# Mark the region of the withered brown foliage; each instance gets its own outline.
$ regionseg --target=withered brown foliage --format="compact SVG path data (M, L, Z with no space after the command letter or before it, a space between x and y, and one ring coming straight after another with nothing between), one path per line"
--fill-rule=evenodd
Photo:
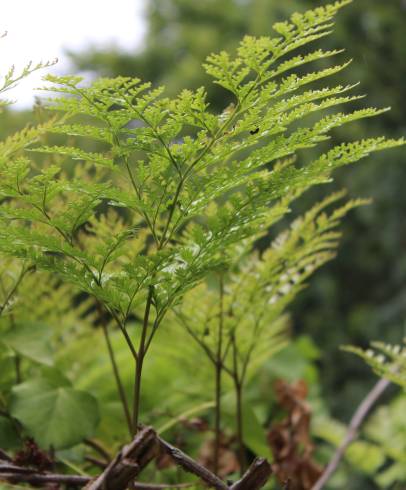
M322 473L322 469L313 458L315 447L312 441L310 433L311 411L310 407L306 400L308 392L306 383L302 380L292 384L280 380L275 383L275 390L278 404L288 415L280 422L273 424L268 434L268 440L272 450L274 458L273 471L280 483L284 484L289 481L289 490L308 490L312 488Z
M53 465L53 461L50 455L38 447L37 443L31 438L27 438L24 443L24 447L14 455L13 461L16 465L21 466L25 466L30 467L43 471L51 469Z

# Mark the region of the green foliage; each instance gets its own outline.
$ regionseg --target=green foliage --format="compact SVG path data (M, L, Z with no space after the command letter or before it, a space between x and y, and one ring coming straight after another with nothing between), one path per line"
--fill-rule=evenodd
M385 456L379 445L372 442L361 439L353 442L345 453L345 458L348 463L359 470L368 475L375 475L379 469L385 462ZM339 422L334 420L321 418L314 423L313 430L314 435L329 443L334 447L338 448L345 436L347 431L347 427Z
M75 297L69 285L61 285L57 278L22 267L16 260L3 258L0 276L2 312L0 320L0 393L0 435L3 449L13 449L19 446L22 439L28 435L32 435L46 448L53 446L57 448L78 443L85 437L94 433L98 420L98 408L96 400L88 393L74 390L67 379L60 373L59 353L66 343L72 342L92 317L85 313L89 306L88 302L74 306ZM75 403L74 407L84 424L78 424L72 413L72 407L66 402ZM67 375L72 376L69 369L64 369Z
M23 325L14 324L12 328L4 333L2 337L2 342L7 346L15 351L15 353L27 358L33 361L47 365L52 365L53 363L51 346L49 342L49 339L52 334L47 325L41 324L24 323Z
M325 263L333 258L341 234L334 229L339 225L341 218L352 208L364 203L362 200L352 201L328 215L325 208L343 197L343 193L337 193L320 202L304 215L293 222L290 229L283 232L277 237L270 248L260 255L256 252L251 253L249 248L242 245L232 251L233 257L223 299L218 292L207 284L202 284L186 295L181 309L175 310L180 322L214 362L219 340L218 323L219 316L223 315L222 335L226 353L235 344L237 355L236 359L243 382L249 372L262 365L264 361L285 344L286 319L283 312L303 287L307 278ZM225 356L223 361L225 370L229 372L233 370L234 358Z
M405 416L406 400L404 395L400 395L389 404L379 407L369 420L364 432L367 437L375 443L379 445L386 460L386 465L380 468L380 471L375 475L375 479L381 488L387 488L398 482L403 482L406 476L405 468L406 456L406 425Z
M3 251L32 261L39 267L53 271L101 300L124 325L133 307L151 296L157 325L169 307L219 263L219 251L269 225L269 203L281 198L285 207L312 185L328 181L334 168L359 160L371 152L402 144L401 140L370 139L337 146L306 166L295 167L292 160L268 170L265 166L277 159L294 154L298 149L310 147L328 138L327 133L333 128L360 118L374 116L382 111L364 109L351 113L326 116L315 123L288 132L290 124L307 114L343 102L334 96L344 91L342 86L327 91L290 95L303 86L339 71L346 65L301 76L292 75L278 81L279 76L296 65L312 61L315 56L278 64L281 57L295 49L328 34L333 16L346 2L339 2L332 6L317 9L304 15L294 15L290 23L282 23L274 26L281 37L275 39L246 37L240 47L237 58L232 59L225 53L210 56L205 69L222 85L235 95L236 105L219 115L209 113L204 90L182 92L175 100L160 98L162 90L129 78L101 79L88 88L80 86L80 77L48 77L59 96L51 101L50 109L65 112L64 121L78 116L87 117L92 124L54 125L59 133L77 134L103 141L110 146L104 154L91 154L77 147L55 146L40 146L34 151L61 155L112 168L107 181L103 172L103 182L67 179L57 164L42 168L33 176L28 159L20 157L6 162L3 167L2 196L14 200L2 210L4 224L1 234ZM128 213L118 243L111 243L110 237L100 236L102 247L91 255L77 232L97 211L102 203L127 209ZM145 223L154 241L141 256L131 257L132 241L127 236ZM118 271L110 272L109 262L112 257L118 262L117 249L125 263L120 265ZM228 197L219 213L214 202ZM308 100L323 99L320 105ZM138 128L127 127L136 120Z
M42 447L60 449L73 446L81 442L83 438L93 435L99 419L98 409L96 400L88 393L72 389L68 384L64 386L56 385L48 379L38 379L15 386L12 391L10 405L10 414L22 423L27 431Z
M368 165L360 165L348 172L344 169L335 175L334 188L348 188L351 195L367 195L373 198L374 205L354 212L345 220L343 246L338 258L318 273L291 307L293 332L306 332L315 338L324 355L321 360L323 375L321 382L331 409L344 421L351 417L353 404L369 386L370 374L355 357L343 355L336 347L355 342L366 345L374 338L390 343L398 343L405 315L406 260L404 248L406 201L403 184L406 178L403 148L390 152L390 165L385 154L372 156ZM78 70L91 71L93 76L140 75L157 85L164 84L170 96L176 94L183 88L207 87L212 109L222 110L227 96L219 85L208 86L208 77L201 71L199 61L210 53L222 49L231 53L245 33L255 36L268 35L271 23L284 19L294 11L301 11L321 3L310 0L292 0L288 2L271 2L267 0L202 0L195 2L180 0L149 0L144 9L145 34L141 45L128 52L116 47L102 49L88 45L69 54ZM345 74L347 84L362 81L361 93L368 93L369 104L393 108L380 117L359 121L333 132L330 144L371 134L403 135L406 123L404 105L406 94L406 46L404 42L405 8L403 0L384 2L358 0L341 11L333 36L321 39L314 47L329 50L345 48L347 56L354 60ZM301 209L307 209L315 199L321 199L323 189L315 189L301 201ZM315 61L317 68L334 66L336 57ZM369 488L369 481L353 482L353 488ZM334 76L333 85L342 83L341 73ZM301 74L305 73L305 65L296 69Z
M377 487L385 489L401 484L405 477L405 457L406 453L405 440L406 422L404 417L406 400L404 395L400 394L392 400L378 407L368 419L364 428L360 431L359 440L354 441L349 447L345 454L345 461L354 469L360 470L376 483ZM313 424L313 434L331 443L334 447L338 447L346 435L348 428L339 422L323 417L317 417ZM332 488L340 488L340 475L330 481Z
M44 447L73 448L96 431L115 443L111 421L124 420L131 435L138 430L141 406L141 381L150 375L144 364L155 336L160 341L149 357L160 366L162 380L173 381L176 368L166 368L166 359L159 356L159 345L179 351L185 342L185 330L216 367L216 424L221 411L221 374L228 374L237 398L234 428L240 444L240 466L243 470L244 443L259 455L268 451L254 412L250 413L242 397L246 382L253 378L262 364L286 344L288 323L286 310L312 273L333 257L341 234L336 230L347 211L366 202L354 199L330 212L325 209L343 197L343 193L334 194L312 207L276 238L269 249L259 253L255 247L277 221L290 212L293 202L314 185L331 182L333 170L360 160L374 152L405 144L403 139L369 138L325 148L333 130L352 122L379 115L387 109L365 108L346 113L332 111L337 106L354 102L361 97L346 95L355 85L311 86L347 68L348 63L298 74L286 74L295 68L340 54L338 50L317 50L285 59L290 53L330 34L335 13L350 1L345 0L301 14L294 14L288 22L274 24L277 38L245 36L234 57L223 51L209 56L203 68L234 102L218 113L211 108L206 89L185 90L173 98L166 97L164 89L131 77L101 78L86 86L80 76L46 76L47 90L57 94L46 102L48 111L58 114L40 126L28 128L2 142L0 149L0 250L3 255L1 323L2 340L0 362L8 367L0 376L5 395L1 400L8 426L0 427L12 445L12 424L17 421L17 437L32 435ZM106 355L96 348L105 341L119 396L113 399L111 384L106 384ZM202 385L195 388L201 398L188 412L212 405ZM319 148L319 155L306 162L301 150ZM253 426L257 429L244 436L242 429ZM11 71L4 86L13 84ZM88 328L93 319L100 329ZM176 407L176 394L169 401ZM118 403L124 414L118 418Z
M406 347L399 345L391 345L380 342L374 342L369 350L364 350L352 347L346 347L347 350L358 355L366 361L378 375L387 379L405 388L406 388Z
M216 370L216 404L218 413L221 403L221 370L233 379L236 400L237 426L239 432L240 444L244 443L258 454L265 455L264 450L258 451L258 438L254 434L254 414L242 397L247 382L268 359L286 345L288 319L284 311L302 289L307 278L320 267L333 258L341 234L335 230L346 213L354 207L365 203L361 200L351 201L329 214L324 210L344 196L342 192L330 196L316 205L302 217L295 220L289 229L280 234L269 249L261 254L250 252L251 246L240 245L231 251L232 259L229 270L222 269L219 273L219 286L218 291L208 284L202 284L185 295L182 307L174 310L180 323L199 346ZM253 436L255 441L253 447L249 442Z

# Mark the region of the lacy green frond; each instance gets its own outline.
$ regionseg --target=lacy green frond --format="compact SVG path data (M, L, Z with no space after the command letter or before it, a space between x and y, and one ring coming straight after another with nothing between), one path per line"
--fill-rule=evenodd
M222 267L220 274L225 275L225 296L223 300L224 344L229 345L234 344L243 382L247 373L252 374L263 359L283 346L285 341L288 322L285 313L288 306L303 288L308 278L325 263L335 257L335 253L341 234L337 229L343 218L351 209L368 203L368 200L352 200L328 213L325 209L344 197L346 192L342 191L331 195L316 205L303 216L296 219L289 229L280 234L262 255L252 251L249 241L227 251L232 257L227 271ZM221 306L218 292L207 284L202 284L185 295L182 306L175 309L179 324L184 328L213 360L218 344L218 324ZM228 354L223 360L225 370L231 373L233 361L230 348Z
M14 65L9 68L6 74L1 77L0 84L0 95L2 95L6 92L16 87L20 81L27 77L32 73L39 70L50 67L56 64L58 60L56 58L55 60L46 62L40 62L35 64L31 61L26 64L18 73ZM10 105L14 101L1 99L0 102L0 110L4 107ZM3 38L7 35L7 31L0 37Z
M374 371L380 377L385 378L406 389L406 340L404 340L405 345L392 345L381 342L373 342L370 349L365 350L358 348L349 346L344 348L344 350L354 353L362 358Z
M364 96L351 92L357 85L326 85L327 78L342 72L350 63L341 61L329 68L305 68L318 60L341 56L342 50L305 50L306 46L331 33L335 14L350 1L346 0L291 16L289 21L275 24L276 38L245 36L234 56L224 52L210 55L204 68L234 99L220 114L212 110L206 89L185 90L172 100L165 95L165 89L132 77L101 78L87 85L82 77L47 75L45 91L52 94L45 105L56 117L38 127L23 130L0 144L0 252L56 277L96 299L121 332L139 368L162 321L173 308L186 318L203 305L216 312L209 302L200 304L203 295L212 301L207 279L225 270L227 320L225 324L229 348L224 362L229 370L242 361L240 375L246 376L256 360L283 344L287 326L286 307L301 289L312 272L334 256L340 234L336 228L347 211L365 201L354 201L328 214L325 208L341 196L335 195L313 208L274 241L273 246L260 257L254 252L257 239L273 231L271 226L288 213L293 202L314 185L330 182L335 169L359 161L372 153L405 144L403 139L396 140L380 137L342 143L315 153L321 143L326 143L338 127L382 114L386 109L360 108L344 112L346 104L355 104ZM6 87L18 80L12 70L6 77ZM127 330L131 318L136 318L135 332ZM196 302L196 309L184 312L184 306ZM262 350L255 351L258 338L263 338ZM311 160L304 150L313 148ZM240 361L230 358L232 351Z

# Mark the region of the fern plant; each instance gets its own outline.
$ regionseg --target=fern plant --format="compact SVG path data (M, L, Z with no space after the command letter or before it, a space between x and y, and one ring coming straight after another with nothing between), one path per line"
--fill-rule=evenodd
M18 258L28 267L52 274L95 299L98 308L113 320L125 339L134 363L132 407L122 385L114 349L108 349L121 401L131 435L137 432L140 420L141 386L144 363L157 332L171 309L182 313L184 301L213 273L221 276L220 310L232 310L237 317L224 319L224 346L217 345L224 371L233 376L237 393L242 389L254 356L256 335L269 336L268 324L274 321L311 271L330 258L337 236L332 230L355 201L329 215L319 214L328 201L314 208L259 259L252 251L256 242L274 223L289 212L291 203L314 185L330 182L333 170L358 161L376 151L404 144L404 140L373 138L337 145L308 163L296 163L294 156L302 149L312 148L329 139L331 131L345 124L380 114L388 109L362 108L349 113L331 112L332 108L361 99L361 95L346 95L355 86L343 85L311 89L307 86L343 71L349 62L299 75L288 73L298 67L342 53L338 50L326 51L319 49L289 58L290 53L330 34L335 14L350 1L344 0L294 16L288 21L275 24L276 38L245 36L234 57L224 52L211 55L203 67L234 100L221 114L212 113L205 89L185 90L173 99L166 98L163 90L135 78L100 79L87 86L79 76L46 76L51 85L43 90L55 92L46 107L58 115L39 127L25 129L0 145L1 198L0 251L6 256ZM258 273L262 294L255 297L257 282L254 275ZM237 265L233 251L244 259ZM243 308L250 307L247 319ZM244 338L244 329L253 329ZM326 109L327 115L315 117Z
M385 378L406 389L406 347L403 345L392 345L381 342L373 342L370 349L365 350L354 347L345 347L347 351L352 352L360 356L374 371L379 376Z
M304 285L307 278L325 263L333 258L340 234L336 229L344 215L354 207L365 203L361 200L354 200L328 214L324 210L344 196L342 192L332 195L316 205L302 217L297 218L292 224L290 229L283 232L275 239L271 247L259 256L258 252L251 252L251 245L241 244L232 251L228 270L221 270L218 274L218 291L207 284L202 284L186 294L181 305L174 310L180 324L197 343L215 368L215 387L216 415L215 428L216 438L214 463L218 462L221 434L221 376L223 371L232 379L236 403L235 409L240 468L245 469L245 457L243 427L243 395L246 382L264 362L285 345L288 319L284 312Z

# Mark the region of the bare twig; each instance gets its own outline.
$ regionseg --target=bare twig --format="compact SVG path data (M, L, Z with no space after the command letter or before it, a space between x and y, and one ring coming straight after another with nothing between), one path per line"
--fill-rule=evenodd
M343 441L336 451L323 473L311 490L322 490L336 470L344 455L348 447L358 435L358 430L365 419L376 402L390 384L390 380L382 379L377 382L358 407L351 420L345 437Z
M156 433L152 428L147 427L140 430L132 442L121 450L111 462L102 474L86 486L86 490L125 490L129 484L157 454L158 446Z
M124 490L129 487L135 490L162 490L168 488L178 489L187 488L194 485L193 483L169 484L152 484L133 481L152 459L157 457L159 446L181 467L186 471L198 477L209 487L218 490L260 490L267 482L271 474L271 466L264 458L257 458L241 479L230 487L209 470L172 445L160 438L151 427L145 427L140 430L131 443L122 449L99 476L94 478L84 475L67 475L42 472L35 469L16 465L11 462L6 454L0 453L0 479L14 483L20 482L35 485L50 483L66 484L71 486L82 487L86 490Z
M31 469L26 467L22 467L14 464L11 462L7 462L5 463L0 463L0 475L7 473L13 472L16 473L31 473L34 471Z
M228 486L209 470L201 465L177 448L160 438L158 439L162 448L174 461L186 471L191 473L197 476L211 487L217 490L228 490Z
M151 484L139 482L134 482L130 488L134 490L156 490L179 489L188 488L195 485L194 483L190 483L170 484Z
M235 483L230 487L230 490L258 490L262 488L267 482L271 476L272 472L271 466L267 460L263 458L257 458L251 465L242 478Z
M92 478L87 476L73 475L55 474L47 473L43 474L39 473L5 473L1 475L1 479L8 481L11 483L26 483L34 485L49 483L67 484L67 485L80 487L87 484ZM189 483L175 484L151 484L139 482L134 482L131 488L134 490L156 490L177 489L181 489L190 487L194 484Z
M5 461L11 462L12 460L12 459L6 452L1 449L0 450L0 460Z
M73 486L82 486L86 484L90 479L90 477L75 475L53 474L29 473L6 473L0 475L2 479L7 481L11 483L27 483L33 485L37 485L43 483L54 483L67 484Z

